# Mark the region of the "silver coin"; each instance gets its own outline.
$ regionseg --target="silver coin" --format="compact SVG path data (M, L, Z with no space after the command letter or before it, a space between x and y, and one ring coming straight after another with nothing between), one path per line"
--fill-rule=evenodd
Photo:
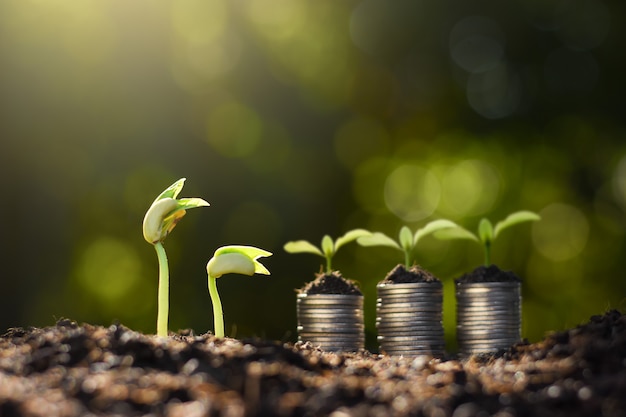
M312 310L301 310L298 314L302 317L339 317L359 317L363 316L363 310L337 310L333 311L325 310L319 310L319 311L310 309Z
M496 344L511 344L521 339L518 335L498 335L494 338L482 337L477 337L457 338L458 344L468 345L479 344L483 343Z
M456 318L457 316L457 320L462 320L466 319L471 320L509 320L513 319L518 320L520 316L518 312L510 312L488 313L466 312L461 311L457 311Z
M457 306L470 307L489 307L493 306L498 307L509 304L512 305L520 305L520 300L494 299L457 299Z
M364 326L339 327L321 326L316 326L311 325L307 326L297 326L298 332L313 333L326 333L339 334L344 333L348 334L360 332L364 332Z
M391 291L395 292L402 291L413 291L425 289L437 288L441 289L443 286L441 282L436 281L434 282L426 282L404 283L392 283L394 284L379 283L376 287L378 291Z
M493 333L490 334L484 333L475 334L477 333L469 333L465 334L461 333L457 333L457 340L461 341L476 340L507 340L512 338L516 339L520 339L520 333L513 331L509 332Z
M485 283L455 283L455 287L469 293L473 293L488 292L498 289L516 289L521 287L521 284L518 282L487 282Z
M363 300L363 295L347 294L298 294L297 297L298 300L305 300L308 302L315 302L321 300L328 300L332 301L339 300L353 301L358 300Z
M442 300L430 299L432 300L396 300L385 300L376 303L376 307L388 306L392 307L415 308L419 309L419 308L435 306L440 306Z
M378 335L389 336L397 335L399 336L407 334L412 335L417 335L437 333L444 333L443 327L436 327L426 328L424 327L416 329L411 327L377 327L377 331Z
M413 328L417 329L424 328L442 328L442 320L429 320L425 321L421 320L397 321L381 320L376 320L375 324L377 328Z
M378 293L377 302L386 301L400 301L404 300L409 301L424 301L440 299L443 297L443 293L440 291L436 292L423 292L411 294L407 293L402 293L398 294L394 293L381 294L380 292Z
M410 307L392 306L385 306L377 307L376 311L380 314L391 315L402 313L423 314L435 313L441 314L442 310L441 304L438 306L425 306L421 308Z

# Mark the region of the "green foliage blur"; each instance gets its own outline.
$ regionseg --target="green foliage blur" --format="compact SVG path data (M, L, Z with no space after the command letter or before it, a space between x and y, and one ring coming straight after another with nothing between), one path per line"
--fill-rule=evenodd
M183 195L205 198L212 206L185 218L165 242L171 269L170 330L192 328L198 334L213 329L205 266L216 247L233 244L253 245L275 252L265 263L272 276L225 276L219 283L222 300L227 306L226 335L296 340L295 290L314 278L322 263L316 257L285 254L282 244L295 238L317 242L324 234L337 235L358 227L395 236L404 224L416 230L435 218L448 218L474 231L481 217L499 219L516 210L535 210L543 219L506 230L493 248L492 261L523 278L523 335L533 342L549 331L570 327L610 308L624 308L626 256L626 120L624 116L626 24L624 2L595 0L486 2L473 0L456 1L164 0L9 0L0 2L0 165L1 213L0 332L9 327L49 325L61 317L103 325L120 322L136 330L155 333L158 266L151 246L142 239L142 217L160 190L180 177L188 177ZM440 241L428 236L417 245L415 259L444 282L444 318L449 347L454 347L455 312L453 280L483 263L479 246L463 241ZM368 347L375 349L375 285L402 259L395 250L354 245L344 248L332 265L360 284L365 294Z

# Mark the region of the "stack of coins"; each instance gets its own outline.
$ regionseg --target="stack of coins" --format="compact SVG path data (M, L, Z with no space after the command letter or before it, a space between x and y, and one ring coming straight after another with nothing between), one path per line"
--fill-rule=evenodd
M457 312L457 338L460 354L465 355L480 353L488 353L507 348L520 340L521 330L521 294L519 282L457 283L456 288Z
M304 342L308 341L324 350L331 351L356 351L364 349L364 333L363 295L323 294L298 294L297 301L298 340Z
M391 355L398 355L413 356L422 355L443 356L445 349L444 331L442 321L442 303L443 297L441 281L433 282L378 284L377 289L378 293L376 325L381 352Z

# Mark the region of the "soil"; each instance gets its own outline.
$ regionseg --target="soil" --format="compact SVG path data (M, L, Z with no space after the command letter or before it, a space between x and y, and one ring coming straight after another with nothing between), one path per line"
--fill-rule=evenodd
M421 283L425 282L429 283L434 282L439 282L439 280L431 273L416 265L414 265L407 270L404 265L398 264L380 283L384 284L405 283Z
M333 271L332 273L328 274L321 273L316 275L316 278L312 281L308 283L302 288L298 290L299 293L303 293L311 295L316 294L331 294L354 295L363 295L355 281L349 280L343 277L339 271Z
M166 338L141 334L118 324L107 327L79 324L65 319L48 328L11 329L0 338L0 416L186 416L382 416L470 417L475 416L519 417L526 416L624 416L626 412L626 317L617 311L609 311L576 328L551 334L539 343L517 345L493 355L482 355L465 358L396 357L372 354L366 351L354 353L328 353L308 344L256 340L216 339L210 334L196 336L189 330Z
M489 266L479 266L471 272L462 276L454 281L457 283L475 283L498 282L521 282L521 279L517 275L510 271L503 271L497 266L493 264Z

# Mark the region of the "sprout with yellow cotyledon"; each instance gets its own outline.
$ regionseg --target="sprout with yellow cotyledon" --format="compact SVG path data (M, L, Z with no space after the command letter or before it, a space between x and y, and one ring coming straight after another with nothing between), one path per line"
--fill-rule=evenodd
M210 295L213 305L215 336L219 338L224 338L224 327L223 310L216 283L217 279L225 274L232 273L247 275L251 276L255 273L260 274L269 275L270 273L267 268L258 261L258 258L272 256L271 252L258 248L250 246L241 246L234 245L217 248L213 256L208 262L206 268L208 276L208 286Z
M156 198L146 213L143 222L143 235L145 240L154 246L157 253L159 265L158 302L157 323L157 335L166 337L168 330L169 298L169 272L167 256L163 244L164 240L186 213L186 210L198 207L209 206L208 202L200 198L176 198L184 186L185 178L181 178L166 189Z

